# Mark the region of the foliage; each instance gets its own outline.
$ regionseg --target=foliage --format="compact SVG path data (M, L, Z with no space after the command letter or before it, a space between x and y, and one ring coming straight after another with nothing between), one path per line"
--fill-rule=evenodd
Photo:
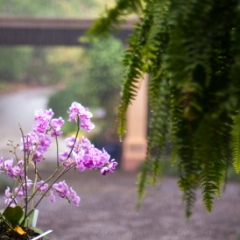
M43 0L39 1L23 0L22 1L12 0L4 1L6 0L0 0L0 14L6 16L6 15L15 16L35 16L39 17L43 16L48 17L80 17L85 12L80 10L86 8L90 9L97 6L99 4L94 0L80 0L82 1L74 0L61 0L57 1L53 0Z
M29 48L9 47L1 47L0 50L0 54L1 52L0 58L2 58L2 61L0 61L0 80L5 81L14 81L22 79L26 70L26 66L28 65L30 56L31 56L32 51L33 50Z
M102 130L107 134L108 129L112 129L111 123L113 123L117 113L117 102L119 101L120 93L120 81L123 75L122 76L123 69L121 65L121 56L123 52L123 46L119 40L113 38L94 43L92 47L85 49L77 61L78 70L72 74L64 89L60 90L50 97L48 106L54 110L57 116L66 116L66 111L68 106L74 99L85 104L87 103L91 108L104 108L105 114L104 121L101 122ZM81 56L81 64L79 67L80 58Z
M100 41L94 44L92 48L86 49L83 55L85 59L85 63L82 67L82 72L81 74L82 78L80 81L79 96L82 96L83 100L83 102L87 101L92 104L97 106L101 106L105 108L108 119L112 119L116 112L117 101L119 100L120 84L123 74L122 75L123 69L121 62L124 49L122 44L119 40L112 38ZM92 100L89 99L89 95L90 97Z
M148 94L151 108L149 140L147 158L139 182L139 195L141 199L147 174L152 174L155 180L159 172L160 156L169 136L174 145L173 153L179 157L179 186L183 192L186 205L186 215L190 217L196 197L195 191L199 186L202 190L204 203L207 210L211 211L215 195L219 197L222 184L224 182L227 169L233 158L235 168L238 172L240 168L239 126L240 86L240 47L239 43L240 37L239 19L240 8L239 1L235 0L208 1L198 0L145 0L144 9L138 23L135 27L132 35L129 39L129 47L126 51L124 59L125 69L121 103L119 109L119 133L121 138L124 133L126 126L126 110L137 94L137 84L140 80L143 73L149 73L149 89ZM130 10L126 7L129 0L118 0L115 8L108 10L106 15L99 19L89 32L90 36L96 33L106 35L112 25L116 24L116 19L120 19L124 14L124 10ZM153 153L154 149L155 158L148 157Z
M32 47L30 46L26 47L16 46L12 47L6 46L0 46L0 82L4 81L3 86L5 86L8 81L29 84L35 84L39 85L54 84L64 79L65 80L65 75L68 75L72 71L71 66L67 66L67 61L62 56L66 57L71 50L65 48L60 59L63 59L62 61L51 61L58 56L58 50L51 48ZM52 17L65 18L69 17L74 18L93 18L97 16L99 7L102 7L107 4L111 4L112 0L105 1L95 0L43 0L39 1L21 0L22 1L12 0L7 1L3 0L0 0L0 17ZM0 85L0 92L4 91ZM79 67L79 63L74 65Z
M0 61L0 83L3 85L2 88L4 88L4 84L9 83L9 84L20 83L34 85L50 85L65 82L79 74L79 65L80 57L82 52L82 48L76 47L62 47L54 48L32 47L0 47L0 53L1 51L0 60L3 58L4 60ZM0 90L1 91L1 85Z
M50 85L58 82L62 80L61 76L63 75L60 69L62 69L60 64L55 64L49 61L49 55L53 54L54 56L54 50L45 49L41 47L36 47L32 48L32 53L29 57L28 59L28 63L25 70L24 75L21 80L25 83L29 84L44 85Z
M15 0L10 0L6 1L4 0L0 0L0 15L5 17L5 16L36 17L55 17L64 18L68 17L73 18L96 18L100 12L100 9L104 8L108 6L112 6L115 0L57 0L59 1L51 0L43 0L39 1L23 0L19 1Z

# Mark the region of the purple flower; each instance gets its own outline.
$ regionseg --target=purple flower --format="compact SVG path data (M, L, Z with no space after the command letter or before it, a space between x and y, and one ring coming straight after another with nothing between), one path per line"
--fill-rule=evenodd
M22 175L23 171L21 170L19 166L14 166L11 170L7 171L7 173L8 177L12 178L18 176L18 175Z
M0 159L0 174L4 169L4 160L1 156Z
M71 149L72 149L72 148L75 142L75 147L77 142L78 142L78 138L77 140L76 138L74 135L70 137L65 139L66 146Z
M76 158L76 162L77 166L76 165L77 170L82 172L82 170L83 172L86 168L84 164L83 159L84 154L83 153L79 153Z
M85 154L83 157L83 164L85 168L92 169L95 167L94 164L93 159L91 155Z
M33 132L28 133L22 140L21 138L21 140L23 144L22 145L20 148L20 150L27 152L29 152L29 153L33 151L34 151L35 148L38 142L38 138L36 134Z
M45 133L45 132L47 129L49 125L49 122L39 122L41 123L36 123L38 124L33 127L34 132L39 133Z
M15 177L12 172L13 171L7 171L7 176L10 178L14 178Z
M62 117L57 118L59 119L52 119L51 122L52 131L51 134L52 137L60 136L62 133L61 128L64 123L64 119L63 121Z
M91 149L91 153L93 157L94 165L96 168L100 168L103 167L106 162L109 162L107 161L111 158L110 157L105 151L103 152L96 148L92 148L94 149Z
M36 120L38 122L50 122L50 121L52 118L54 114L52 110L53 109L45 110L39 109L41 110L35 110L35 116L34 120Z
M68 151L64 151L64 152L59 153L59 160L60 162L64 162L67 158L69 153Z
M37 149L34 153L32 160L35 162L40 162L44 159L43 155L43 151L38 151L41 149Z
M9 178L13 178L19 175L22 175L22 171L19 166L14 166L13 168L13 159L8 159L10 160L6 160L4 163L4 167L7 173L7 175Z
M80 103L74 102L73 102L70 107L68 112L69 114L69 120L70 122L77 121L77 115L80 119L80 127L85 130L88 131L92 130L94 128L94 124L92 122L91 124L90 118L92 117L92 113L90 112L89 112L88 108L84 108Z
M55 201L56 203L56 200L52 190L50 190L49 193L49 197L50 201L54 203Z
M72 202L77 206L79 206L80 198L81 197L77 196L76 197L72 199Z
M39 144L37 148L38 149L40 149L44 152L46 152L51 144L52 140L46 135L44 134L40 134L38 135L39 139Z
M17 199L8 198L10 199L5 199L5 205L8 206L12 207L16 207L17 203Z
M14 207L17 205L17 201L14 197L14 200L11 195L10 189L8 186L7 189L5 191L5 205L8 206Z
M25 185L25 182L23 182L23 186L24 188L26 184L27 188L28 189L30 189L32 185L33 184L31 179L29 179L26 175L26 181L27 181Z
M85 108L79 103L75 102L73 102L70 107L68 113L70 114L69 116L69 120L70 122L77 121L77 116L81 117L79 116L81 115L85 112Z
M48 185L46 182L45 185L43 180L42 180L38 182L36 182L36 187L39 188L38 191L43 192L47 190L48 186Z
M38 162L42 161L44 159L43 155L48 149L51 144L51 139L44 133L35 132L31 132L25 136L23 140L22 138L23 145L19 148L23 151L23 150L33 157L33 161Z
M15 192L19 198L23 198L25 194L23 188L21 187L19 188L15 188Z
M96 126L90 121L90 119L85 118L81 118L80 124L81 128L89 132Z
M83 149L85 153L89 153L91 148L93 148L94 147L88 139L83 136L81 140L81 146Z
M31 153L33 153L33 161L37 162L41 162L44 158L43 156L44 154L48 149L51 143L51 140L47 135L43 134L39 134L38 137L38 141L36 145L35 144L35 148L33 152L32 150Z
M24 166L24 162L25 161L22 160L18 161L17 165L20 167L23 167Z
M13 163L13 159L8 159L10 160L6 160L4 163L4 166L6 170L10 171L12 168Z
M100 171L102 175L105 175L110 172L114 172L116 165L117 167L117 162L113 160L111 160L111 162L107 165L102 168L101 169Z
M69 194L72 199L72 202L77 206L79 206L80 198L81 197L77 196L77 194L72 188L72 186L69 191Z
M53 188L57 191L57 193L60 198L64 198L67 197L69 190L68 192L68 187L66 183L64 182L66 181L61 181L63 182L58 182L60 183L53 184Z
M34 120L38 121L37 122L36 126L33 127L33 130L38 133L45 133L54 114L52 110L50 109L48 110L36 110L35 112L35 116Z
M5 191L5 198L10 198L11 194L10 192L10 188L8 186L7 189Z

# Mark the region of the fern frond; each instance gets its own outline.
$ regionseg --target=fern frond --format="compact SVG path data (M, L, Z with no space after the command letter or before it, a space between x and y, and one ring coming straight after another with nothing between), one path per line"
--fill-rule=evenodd
M183 194L183 201L185 202L186 206L185 211L186 217L190 217L192 214L192 209L196 200L196 195L194 190L193 189L192 183L187 178L181 177L180 178L178 182L178 185L181 190L182 190Z
M143 69L144 64L142 58L142 49L145 43L148 36L149 29L152 21L152 17L150 16L147 18L141 18L140 22L137 26L129 41L129 48L126 52L126 54L123 61L126 67L126 68L122 85L122 99L119 108L119 117L118 115L119 124L118 133L121 139L126 130L126 112L128 107L132 100L134 100L136 95L136 91L138 90L139 81L141 81ZM145 10L145 11L147 15L147 10Z
M118 27L123 21L123 17L127 15L129 13L134 12L140 15L144 7L144 2L141 0L118 0L116 3L115 7L108 9L107 8L103 14L102 12L102 16L96 21L94 23L91 28L90 28L86 34L87 38L91 38L94 36L98 36L105 37L109 36L111 32L115 31L116 32L118 28Z
M148 185L149 181L149 171L151 171L152 166L152 162L150 158L146 159L141 168L141 170L139 174L138 175L137 185L138 201L137 208L138 210L140 206L142 201L143 200L146 193L146 186Z
M158 153L152 160L153 164L152 162L152 179L151 183L152 187L154 187L157 181L159 176L162 172L162 167L160 163L160 156Z
M175 164L177 160L177 156L179 156L177 154L178 150L177 146L174 142L173 145L171 153L172 158L171 159L172 165L174 165Z
M134 33L130 39L129 48L125 54L124 62L126 69L123 83L122 100L119 109L119 133L121 138L125 131L126 125L126 118L125 114L129 105L136 95L138 90L139 78L145 73L149 74L150 80L148 93L150 106L153 111L150 115L149 125L150 129L148 139L148 154L145 166L140 174L139 191L139 199L142 200L147 178L152 173L154 184L161 169L160 156L169 134L174 145L173 152L174 160L178 155L180 176L179 185L183 192L186 205L186 216L191 215L192 208L196 198L195 189L201 186L203 197L203 201L207 210L211 211L215 195L220 196L221 188L225 178L227 168L233 156L235 171L240 172L240 119L237 123L240 101L240 4L238 0L223 0L219 1L211 0L145 0L144 10L139 24L137 24Z
M234 160L233 165L237 174L238 173L240 172L240 130L233 132L233 158L234 156L233 162Z
M237 174L238 173L240 172L240 115L239 113L235 116L234 117L234 125L232 131L232 149L233 161L233 165Z
M150 124L149 128L150 132L149 133L149 137L148 154L151 154L151 151L155 149L156 153L156 156L154 157L153 164L153 174L152 178L153 182L153 186L156 183L157 177L160 172L161 167L160 160L161 155L166 146L167 137L168 135L170 126L169 125L170 112L168 107L169 105L169 87L167 81L163 78L160 83L159 90L159 95L162 97L155 99L155 101L154 106L151 113L152 115L152 121Z

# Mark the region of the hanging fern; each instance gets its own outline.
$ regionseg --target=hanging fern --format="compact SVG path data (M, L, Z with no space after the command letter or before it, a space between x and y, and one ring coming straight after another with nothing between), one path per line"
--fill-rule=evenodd
M133 0L118 0L115 8L108 10L107 14L95 23L89 34L96 34L105 33L121 19L126 12L137 9L131 6L141 6L142 10L140 19L129 39L129 46L124 55L125 74L123 82L122 99L119 108L119 130L120 138L125 133L126 125L126 112L129 105L136 96L140 79L143 74L148 74L150 79L148 93L151 110L149 123L148 150L145 164L139 176L138 185L139 201L143 198L148 177L152 174L154 184L161 169L161 155L169 137L173 143L173 161L179 158L179 186L183 192L183 197L186 204L186 215L190 217L196 197L195 192L200 186L203 194L203 201L207 210L211 211L215 196L219 198L229 164L233 161L236 172L240 172L240 116L239 112L240 104L240 4L238 0L145 0L141 1Z
M239 113L235 116L234 121L234 127L232 131L232 141L233 161L233 165L237 173L239 173L240 171L240 117Z

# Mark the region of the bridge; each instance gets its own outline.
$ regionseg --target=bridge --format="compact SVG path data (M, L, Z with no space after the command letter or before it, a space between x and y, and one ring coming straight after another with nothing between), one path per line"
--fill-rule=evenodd
M83 36L93 23L95 20L77 19L49 18L38 18L16 17L0 17L0 46L32 45L33 46L79 46L84 45L79 41L79 37ZM127 113L127 132L124 138L121 164L123 169L129 171L136 170L145 157L147 146L146 138L147 114L147 78L145 81L141 81L139 87L140 89L135 101L130 106ZM126 44L126 40L132 32L134 23L136 23L136 20L129 20L121 25L118 32L113 33L114 36L122 40Z
M79 46L82 44L79 40L79 37L83 36L86 32L91 26L95 20L87 19L78 19L56 18L38 18L16 17L0 17L0 45L24 45L47 46L54 46L58 45L73 46ZM118 32L112 34L117 38L120 39L124 42L128 38L132 31L133 25L137 20L130 20L122 24Z

